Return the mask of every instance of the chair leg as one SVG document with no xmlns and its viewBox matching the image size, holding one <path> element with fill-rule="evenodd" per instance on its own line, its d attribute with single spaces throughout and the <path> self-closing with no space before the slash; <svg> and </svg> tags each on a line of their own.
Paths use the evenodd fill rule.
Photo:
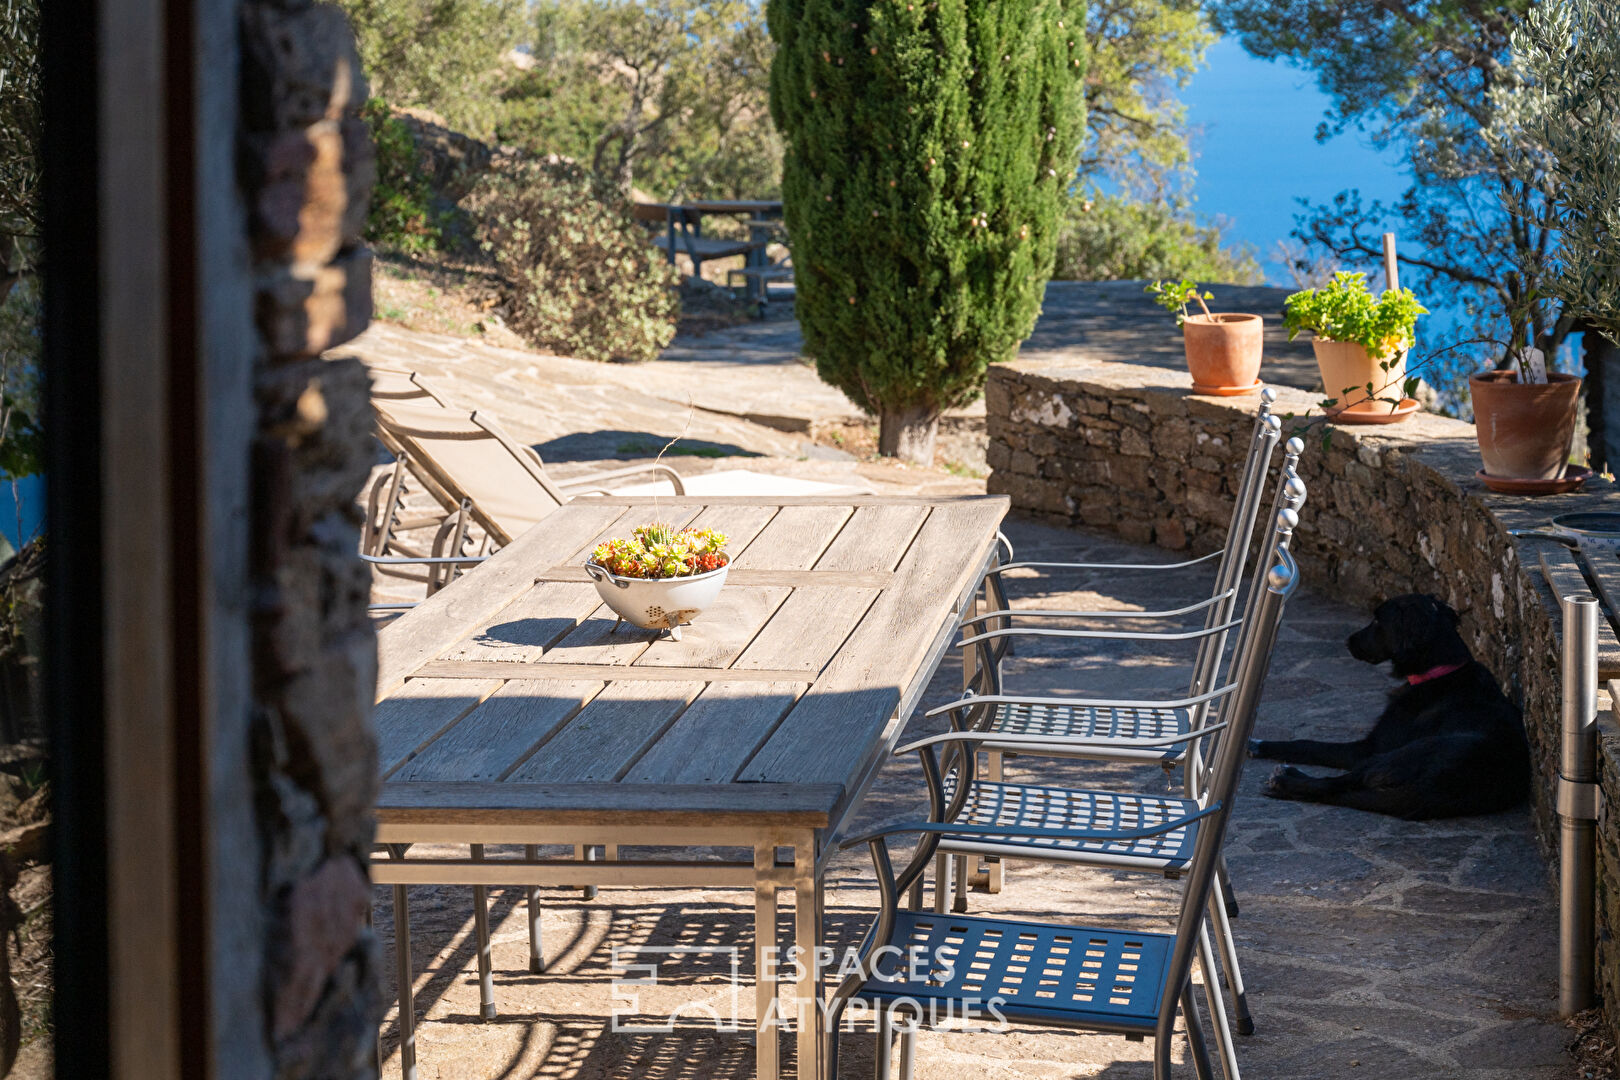
<svg viewBox="0 0 1620 1080">
<path fill-rule="evenodd" d="M 969 860 L 967 856 L 955 856 L 952 860 L 954 864 L 954 874 L 953 878 L 954 896 L 953 913 L 966 914 L 968 910 L 967 894 L 968 890 L 968 878 Z"/>
<path fill-rule="evenodd" d="M 495 1020 L 497 1015 L 493 992 L 491 949 L 488 916 L 487 886 L 477 885 L 473 889 L 475 924 L 480 992 L 480 1010 L 482 1019 L 487 1022 Z M 471 859 L 476 862 L 484 861 L 483 845 L 471 845 Z"/>
<path fill-rule="evenodd" d="M 885 1011 L 879 1014 L 876 1032 L 876 1045 L 874 1053 L 874 1075 L 877 1080 L 890 1080 L 891 1068 L 891 1055 L 894 1032 L 892 1015 Z M 836 1078 L 835 1070 L 831 1075 Z"/>
<path fill-rule="evenodd" d="M 1255 1029 L 1247 1000 L 1245 984 L 1238 961 L 1237 950 L 1227 915 L 1227 905 L 1220 884 L 1216 882 L 1210 898 L 1209 908 L 1216 935 L 1216 940 L 1229 989 L 1232 995 L 1234 1028 L 1237 1034 L 1245 1036 L 1253 1035 Z"/>
<path fill-rule="evenodd" d="M 1181 1006 L 1195 1072 L 1199 1080 L 1214 1080 L 1213 1067 L 1197 1013 L 1196 1004 L 1189 979 L 1184 985 L 1181 997 Z"/>
<path fill-rule="evenodd" d="M 1005 868 L 1005 861 L 996 857 L 992 857 L 987 860 L 988 869 L 987 882 L 987 891 L 992 895 L 1001 893 L 1004 886 Z M 992 782 L 1000 782 L 1004 780 L 1004 754 L 1000 751 L 988 752 L 987 779 Z"/>
<path fill-rule="evenodd" d="M 532 974 L 544 973 L 545 965 L 542 943 L 542 913 L 540 901 L 540 890 L 538 886 L 530 886 L 526 888 L 525 905 L 527 915 L 529 938 L 529 969 Z M 526 861 L 538 863 L 539 851 L 538 845 L 526 845 L 524 853 Z"/>
<path fill-rule="evenodd" d="M 1234 920 L 1240 916 L 1239 904 L 1231 883 L 1229 871 L 1223 854 L 1217 864 L 1218 887 L 1224 897 L 1224 907 L 1227 917 Z"/>
<path fill-rule="evenodd" d="M 900 1029 L 899 1080 L 913 1080 L 917 1034 L 920 1026 L 916 1021 Z"/>
<path fill-rule="evenodd" d="M 1226 1080 L 1240 1080 L 1240 1073 L 1221 991 L 1221 977 L 1215 963 L 1209 937 L 1207 920 L 1200 920 L 1198 947 L 1199 966 L 1202 972 L 1206 1003 L 1209 1009 L 1214 1039 Z"/>
<path fill-rule="evenodd" d="M 947 914 L 947 897 L 950 893 L 951 871 L 954 860 L 946 854 L 937 854 L 935 858 L 934 891 L 934 910 L 936 914 Z"/>
</svg>

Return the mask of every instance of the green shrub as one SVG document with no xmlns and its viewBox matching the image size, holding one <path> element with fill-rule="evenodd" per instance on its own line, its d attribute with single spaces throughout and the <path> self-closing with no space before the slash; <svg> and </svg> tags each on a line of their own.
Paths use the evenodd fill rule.
<svg viewBox="0 0 1620 1080">
<path fill-rule="evenodd" d="M 1053 276 L 1057 280 L 1092 281 L 1182 279 L 1233 284 L 1259 284 L 1264 277 L 1252 250 L 1246 246 L 1226 247 L 1218 226 L 1200 226 L 1173 202 L 1132 200 L 1113 195 L 1083 193 L 1071 199 L 1060 227 Z"/>
<path fill-rule="evenodd" d="M 1364 273 L 1339 272 L 1326 287 L 1293 293 L 1285 302 L 1285 325 L 1291 341 L 1303 330 L 1308 330 L 1325 339 L 1362 345 L 1374 359 L 1389 356 L 1414 344 L 1416 318 L 1427 313 L 1409 289 L 1386 290 L 1377 300 L 1369 293 Z"/>
<path fill-rule="evenodd" d="M 443 236 L 442 222 L 436 208 L 432 186 L 422 169 L 415 141 L 407 125 L 393 114 L 381 99 L 373 98 L 365 106 L 362 114 L 370 128 L 375 147 L 377 175 L 367 219 L 366 239 L 373 244 L 415 252 L 438 249 Z"/>
<path fill-rule="evenodd" d="M 677 274 L 621 203 L 605 201 L 584 171 L 574 166 L 530 164 L 487 176 L 472 198 L 485 249 L 491 253 L 510 297 L 510 326 L 536 345 L 585 360 L 651 360 L 673 339 L 678 311 Z"/>
<path fill-rule="evenodd" d="M 771 111 L 784 140 L 783 193 L 805 349 L 823 379 L 842 390 L 857 406 L 880 417 L 880 451 L 923 462 L 931 458 L 939 411 L 972 401 L 982 389 L 988 364 L 1011 358 L 1034 325 L 1051 267 L 1059 212 L 1077 163 L 1084 111 L 1085 11 L 1082 0 L 963 0 L 874 4 L 864 0 L 769 0 L 767 18 L 778 49 L 770 73 Z"/>
</svg>

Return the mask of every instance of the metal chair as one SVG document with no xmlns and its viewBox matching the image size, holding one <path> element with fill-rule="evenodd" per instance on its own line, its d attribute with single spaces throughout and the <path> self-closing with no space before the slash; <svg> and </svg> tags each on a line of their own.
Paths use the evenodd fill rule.
<svg viewBox="0 0 1620 1080">
<path fill-rule="evenodd" d="M 931 741 L 949 744 L 965 755 L 931 795 L 935 821 L 998 824 L 1037 822 L 1086 829 L 1099 822 L 1120 824 L 1122 815 L 1152 821 L 1206 802 L 1210 749 L 1228 723 L 1206 721 L 1210 710 L 1233 692 L 1232 682 L 1175 702 L 1118 702 L 1107 699 L 1040 698 L 1022 699 L 1029 707 L 1099 713 L 1123 709 L 1146 715 L 1173 716 L 1176 721 L 1126 737 L 1101 730 L 1090 737 L 1041 731 L 1014 732 L 996 724 L 997 711 L 984 714 L 981 727 L 956 730 Z M 1002 783 L 1000 775 L 974 781 L 978 751 L 988 746 L 1037 757 L 1072 757 L 1168 763 L 1178 760 L 1184 765 L 1185 795 L 1178 798 L 1104 792 L 1073 792 L 1062 788 Z M 1190 851 L 1164 840 L 1133 847 L 1000 844 L 942 839 L 936 854 L 935 910 L 943 913 L 954 876 L 957 913 L 967 910 L 964 864 L 968 858 L 1035 859 L 1176 876 L 1183 874 Z M 1227 907 L 1230 885 L 1222 881 L 1224 866 L 1218 865 L 1210 912 L 1233 1005 L 1235 1024 L 1229 1024 L 1218 996 L 1218 972 L 1212 963 L 1205 967 L 1218 1046 L 1224 1058 L 1235 1062 L 1230 1033 L 1253 1034 L 1254 1027 Z M 1306 492 L 1296 476 L 1288 481 L 1255 577 L 1255 595 L 1263 588 L 1264 571 L 1286 550 Z M 1194 633 L 1208 641 L 1244 624 L 1233 621 Z M 969 698 L 944 708 L 964 710 L 976 707 L 975 699 Z M 1197 727 L 1184 725 L 1190 709 L 1201 710 Z M 1233 657 L 1234 673 L 1241 662 L 1241 648 Z M 920 889 L 914 889 L 913 904 L 920 907 Z M 965 788 L 956 782 L 964 774 L 970 779 Z"/>
<path fill-rule="evenodd" d="M 1171 1069 L 1171 1039 L 1178 1009 L 1184 1017 L 1196 1075 L 1203 1080 L 1214 1075 L 1191 990 L 1190 969 L 1196 952 L 1209 985 L 1213 968 L 1203 914 L 1212 896 L 1221 848 L 1284 605 L 1297 586 L 1298 571 L 1282 536 L 1252 612 L 1241 628 L 1234 679 L 1217 693 L 1228 700 L 1221 720 L 1191 737 L 1204 740 L 1218 731 L 1204 800 L 1129 801 L 1116 793 L 1065 793 L 1070 806 L 1090 806 L 1091 814 L 1031 819 L 941 822 L 946 786 L 936 746 L 953 746 L 958 770 L 975 759 L 975 732 L 951 732 L 914 743 L 928 777 L 937 820 L 885 826 L 844 843 L 869 845 L 880 887 L 881 911 L 858 951 L 855 970 L 840 984 L 830 1003 L 827 1024 L 832 1078 L 836 1080 L 839 1029 L 851 1004 L 877 1017 L 876 1077 L 889 1077 L 891 1032 L 901 1020 L 901 1080 L 911 1078 L 916 1030 L 993 1004 L 1010 1023 L 1100 1031 L 1154 1038 L 1154 1080 L 1169 1080 Z M 1170 934 L 903 910 L 901 900 L 945 842 L 1017 850 L 1022 858 L 1038 851 L 1092 852 L 1122 857 L 1147 848 L 1157 860 L 1178 859 L 1185 885 L 1174 930 Z M 894 873 L 887 838 L 905 832 L 923 838 L 903 871 Z M 961 808 L 979 782 L 965 776 L 948 800 Z M 1205 986 L 1212 1009 L 1219 1009 L 1219 987 Z M 1222 1054 L 1231 1080 L 1236 1080 L 1235 1059 Z"/>
</svg>

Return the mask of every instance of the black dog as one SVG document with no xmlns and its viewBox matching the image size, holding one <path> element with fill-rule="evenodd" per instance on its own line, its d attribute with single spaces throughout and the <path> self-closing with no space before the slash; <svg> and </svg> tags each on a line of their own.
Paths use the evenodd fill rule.
<svg viewBox="0 0 1620 1080">
<path fill-rule="evenodd" d="M 1351 656 L 1370 664 L 1392 661 L 1392 674 L 1404 680 L 1369 735 L 1355 742 L 1253 740 L 1251 756 L 1348 771 L 1339 776 L 1315 777 L 1293 767 L 1281 766 L 1265 784 L 1265 793 L 1273 797 L 1335 804 L 1417 820 L 1488 813 L 1516 806 L 1529 797 L 1529 749 L 1519 710 L 1504 696 L 1491 672 L 1473 658 L 1458 632 L 1458 613 L 1430 595 L 1405 595 L 1378 606 L 1372 623 L 1347 639 Z"/>
</svg>

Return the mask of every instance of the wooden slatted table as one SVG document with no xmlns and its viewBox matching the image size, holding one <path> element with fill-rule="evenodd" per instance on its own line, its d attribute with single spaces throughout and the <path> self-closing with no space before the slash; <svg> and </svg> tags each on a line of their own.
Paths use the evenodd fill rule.
<svg viewBox="0 0 1620 1080">
<path fill-rule="evenodd" d="M 994 558 L 1007 498 L 902 499 L 874 498 L 580 498 L 381 632 L 376 718 L 382 779 L 373 880 L 395 886 L 397 954 L 409 965 L 407 884 L 478 885 L 476 913 L 483 918 L 483 885 L 729 885 L 754 889 L 756 942 L 757 1065 L 762 1080 L 778 1076 L 777 986 L 762 953 L 773 945 L 778 889 L 794 890 L 795 942 L 811 951 L 821 943 L 821 882 L 832 839 L 872 782 L 950 644 L 954 628 Z M 725 531 L 733 567 L 717 602 L 676 640 L 615 623 L 581 567 L 593 545 L 655 519 Z M 819 1078 L 819 976 L 812 962 L 799 971 L 795 988 L 798 1076 Z M 401 973 L 401 1046 L 408 1077 L 415 1064 L 409 966 Z M 693 857 L 692 847 L 748 848 L 752 857 L 718 861 Z M 412 855 L 419 844 L 470 846 L 470 858 Z M 485 845 L 525 845 L 523 859 L 484 858 Z M 541 859 L 538 845 L 575 845 L 575 858 Z M 620 845 L 659 849 L 660 858 L 620 857 Z M 487 996 L 491 984 L 486 953 L 479 972 Z M 607 858 L 583 862 L 600 845 Z"/>
</svg>

